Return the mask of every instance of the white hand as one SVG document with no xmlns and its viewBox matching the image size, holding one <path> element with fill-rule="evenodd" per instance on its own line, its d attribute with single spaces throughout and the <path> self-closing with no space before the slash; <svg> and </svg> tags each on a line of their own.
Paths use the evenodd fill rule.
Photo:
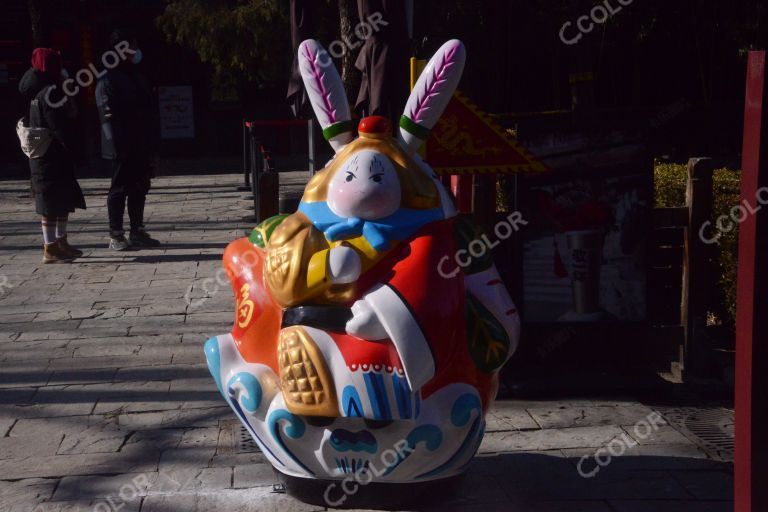
<svg viewBox="0 0 768 512">
<path fill-rule="evenodd" d="M 354 317 L 346 323 L 346 329 L 348 334 L 367 340 L 372 341 L 385 339 L 389 337 L 377 315 L 369 303 L 364 300 L 358 300 L 353 305 L 351 309 Z"/>
<path fill-rule="evenodd" d="M 345 284 L 353 282 L 357 280 L 361 273 L 361 261 L 359 256 L 354 249 L 344 246 L 332 248 L 330 251 L 328 261 L 330 279 L 333 284 Z"/>
</svg>

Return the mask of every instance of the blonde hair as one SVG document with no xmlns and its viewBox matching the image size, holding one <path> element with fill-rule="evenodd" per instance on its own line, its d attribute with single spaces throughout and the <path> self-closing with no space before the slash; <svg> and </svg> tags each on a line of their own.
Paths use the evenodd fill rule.
<svg viewBox="0 0 768 512">
<path fill-rule="evenodd" d="M 344 148 L 327 167 L 316 174 L 306 186 L 302 201 L 307 202 L 318 202 L 327 200 L 327 193 L 329 184 L 333 176 L 354 153 L 361 150 L 372 150 L 386 155 L 392 162 L 399 178 L 402 194 L 401 207 L 413 209 L 429 209 L 441 207 L 439 194 L 433 182 L 418 166 L 414 161 L 398 144 L 390 135 L 383 136 L 376 134 L 362 134 L 359 138 L 349 143 Z"/>
</svg>

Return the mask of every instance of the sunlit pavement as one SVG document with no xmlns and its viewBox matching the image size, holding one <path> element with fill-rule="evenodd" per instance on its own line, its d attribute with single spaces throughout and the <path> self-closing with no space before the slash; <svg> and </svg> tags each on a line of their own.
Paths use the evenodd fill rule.
<svg viewBox="0 0 768 512">
<path fill-rule="evenodd" d="M 242 177 L 231 175 L 158 178 L 148 202 L 147 228 L 163 244 L 162 248 L 114 254 L 107 249 L 106 180 L 82 180 L 89 210 L 75 213 L 70 223 L 70 242 L 86 253 L 77 263 L 42 266 L 40 226 L 24 181 L 0 181 L 0 511 L 148 511 L 323 510 L 297 502 L 274 488 L 275 477 L 262 456 L 237 446 L 232 414 L 219 397 L 204 363 L 202 344 L 209 336 L 229 331 L 235 306 L 228 285 L 214 279 L 225 243 L 246 233 L 244 193 L 235 190 Z M 721 511 L 732 510 L 732 465 L 717 460 L 672 426 L 665 423 L 654 408 L 629 400 L 499 401 L 489 414 L 486 437 L 457 498 L 437 510 L 612 512 Z M 293 173 L 292 179 L 300 181 L 306 173 Z"/>
</svg>

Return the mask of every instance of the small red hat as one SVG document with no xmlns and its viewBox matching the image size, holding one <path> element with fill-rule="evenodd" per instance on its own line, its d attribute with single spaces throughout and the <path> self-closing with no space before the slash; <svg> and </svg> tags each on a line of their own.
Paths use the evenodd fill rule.
<svg viewBox="0 0 768 512">
<path fill-rule="evenodd" d="M 369 116 L 361 119 L 358 128 L 358 132 L 362 135 L 374 136 L 379 135 L 392 135 L 392 131 L 391 124 L 388 118 L 381 116 Z"/>
<path fill-rule="evenodd" d="M 59 52 L 50 48 L 37 48 L 33 50 L 31 60 L 32 67 L 39 72 L 55 79 L 61 74 L 62 68 L 62 60 Z"/>
</svg>

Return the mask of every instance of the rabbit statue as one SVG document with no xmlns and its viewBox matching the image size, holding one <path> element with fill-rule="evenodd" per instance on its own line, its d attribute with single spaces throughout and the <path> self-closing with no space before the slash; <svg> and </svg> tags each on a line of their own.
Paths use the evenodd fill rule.
<svg viewBox="0 0 768 512">
<path fill-rule="evenodd" d="M 374 116 L 353 122 L 341 80 L 326 51 L 314 40 L 306 40 L 298 48 L 300 70 L 314 111 L 335 156 L 307 185 L 297 212 L 270 218 L 257 226 L 249 237 L 232 242 L 224 252 L 224 265 L 237 300 L 233 331 L 210 339 L 204 344 L 207 363 L 218 388 L 291 493 L 304 501 L 334 507 L 386 505 L 435 494 L 428 489 L 452 482 L 464 473 L 484 437 L 485 414 L 498 389 L 498 371 L 517 348 L 520 317 L 489 255 L 467 259 L 464 266 L 446 264 L 482 235 L 469 218 L 457 214 L 451 198 L 429 165 L 416 153 L 444 110 L 460 79 L 465 59 L 464 45 L 458 40 L 447 41 L 430 60 L 408 100 L 395 137 L 388 119 Z"/>
</svg>

